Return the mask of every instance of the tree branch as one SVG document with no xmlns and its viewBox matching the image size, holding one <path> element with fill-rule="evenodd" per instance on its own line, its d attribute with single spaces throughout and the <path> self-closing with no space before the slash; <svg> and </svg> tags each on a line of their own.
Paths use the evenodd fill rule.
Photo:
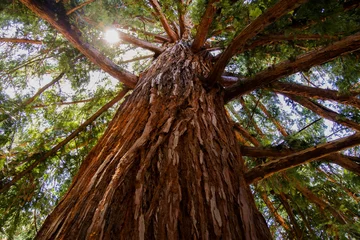
<svg viewBox="0 0 360 240">
<path fill-rule="evenodd" d="M 184 1 L 182 0 L 178 0 L 177 6 L 178 14 L 179 23 L 180 29 L 180 37 L 181 39 L 186 31 L 186 27 L 185 14 L 185 8 Z"/>
<path fill-rule="evenodd" d="M 327 157 L 328 161 L 336 164 L 356 174 L 360 176 L 360 164 L 359 164 L 354 161 L 351 160 L 353 160 L 352 157 L 341 155 L 343 154 L 335 153 L 337 154 L 332 154 L 328 156 Z"/>
<path fill-rule="evenodd" d="M 119 35 L 120 38 L 124 41 L 142 48 L 149 50 L 153 52 L 157 55 L 161 54 L 164 50 L 163 48 L 159 47 L 148 42 L 134 37 L 121 31 L 118 31 Z"/>
<path fill-rule="evenodd" d="M 281 203 L 284 207 L 286 212 L 290 219 L 290 221 L 293 226 L 293 230 L 297 239 L 302 239 L 305 237 L 303 236 L 304 232 L 301 229 L 297 222 L 297 221 L 293 212 L 293 210 L 288 201 L 288 196 L 286 196 L 284 192 L 280 192 L 280 194 L 277 194 L 278 197 Z"/>
<path fill-rule="evenodd" d="M 30 104 L 37 99 L 37 97 L 41 94 L 47 89 L 53 85 L 57 82 L 64 76 L 65 72 L 62 72 L 62 73 L 50 82 L 38 90 L 34 95 L 23 102 L 17 107 L 3 117 L 0 121 L 1 122 L 7 119 L 18 112 L 20 110 Z"/>
<path fill-rule="evenodd" d="M 268 162 L 255 167 L 249 170 L 245 173 L 245 177 L 246 181 L 250 184 L 262 179 L 267 178 L 271 176 L 276 173 L 281 172 L 294 167 L 326 156 L 334 152 L 340 151 L 344 149 L 352 147 L 360 144 L 360 133 L 356 133 L 348 137 L 343 138 L 313 147 L 304 150 L 279 159 Z"/>
<path fill-rule="evenodd" d="M 244 110 L 248 120 L 253 126 L 255 130 L 262 139 L 265 137 L 262 131 L 257 124 L 254 118 L 252 113 L 251 113 L 244 100 L 241 96 L 239 99 L 239 101 L 242 106 Z M 247 125 L 248 127 L 248 124 Z"/>
<path fill-rule="evenodd" d="M 81 40 L 79 36 L 74 29 L 75 27 L 71 25 L 66 19 L 66 17 L 63 18 L 57 15 L 54 11 L 44 4 L 41 4 L 41 2 L 34 0 L 19 0 L 41 18 L 47 21 L 56 29 L 76 48 L 88 58 L 92 62 L 103 70 L 122 82 L 126 85 L 131 88 L 135 87 L 138 78 L 131 73 L 122 69 L 105 56 L 99 51 L 93 47 L 86 43 Z"/>
<path fill-rule="evenodd" d="M 195 53 L 199 51 L 200 49 L 204 44 L 205 43 L 208 32 L 216 12 L 216 3 L 220 0 L 210 0 L 208 3 L 207 7 L 201 19 L 200 23 L 197 28 L 197 32 L 194 40 L 192 44 L 191 48 Z"/>
<path fill-rule="evenodd" d="M 225 89 L 225 102 L 227 102 L 238 96 L 246 94 L 254 90 L 259 87 L 270 83 L 278 79 L 309 68 L 313 66 L 322 64 L 331 60 L 343 54 L 349 53 L 356 50 L 360 48 L 360 33 L 359 33 L 349 36 L 326 47 L 316 50 L 310 52 L 299 56 L 293 61 L 289 60 L 268 68 L 267 70 L 262 71 L 254 76 L 238 82 L 230 87 Z"/>
<path fill-rule="evenodd" d="M 260 193 L 263 200 L 266 205 L 272 214 L 275 218 L 276 220 L 285 230 L 290 232 L 291 235 L 291 229 L 289 225 L 284 219 L 277 211 L 277 210 L 272 203 L 265 192 L 261 191 Z"/>
<path fill-rule="evenodd" d="M 150 0 L 150 3 L 158 16 L 159 16 L 161 22 L 164 29 L 170 38 L 171 40 L 171 42 L 175 42 L 178 38 L 178 37 L 174 31 L 171 28 L 165 16 L 162 11 L 160 6 L 157 0 Z"/>
<path fill-rule="evenodd" d="M 17 43 L 23 43 L 34 44 L 38 44 L 40 45 L 44 43 L 40 40 L 35 40 L 24 38 L 0 38 L 0 42 L 4 42 Z"/>
<path fill-rule="evenodd" d="M 351 105 L 355 107 L 360 109 L 360 100 L 356 97 L 359 93 L 342 94 L 337 91 L 328 89 L 324 89 L 311 87 L 295 83 L 279 82 L 275 82 L 270 85 L 270 89 L 278 93 L 285 94 L 289 94 L 299 96 L 307 97 L 311 98 L 335 101 L 339 103 L 347 105 Z"/>
<path fill-rule="evenodd" d="M 348 222 L 347 221 L 343 214 L 331 206 L 329 202 L 328 202 L 324 199 L 322 199 L 315 195 L 312 191 L 307 188 L 303 186 L 297 181 L 293 178 L 290 178 L 284 174 L 283 176 L 285 177 L 287 181 L 295 182 L 296 184 L 296 189 L 304 195 L 310 202 L 314 203 L 321 209 L 326 209 L 332 214 L 334 218 L 338 220 L 338 222 L 342 224 L 346 224 Z"/>
<path fill-rule="evenodd" d="M 261 102 L 262 101 L 258 101 L 258 105 L 261 110 L 262 110 L 267 117 L 276 127 L 282 135 L 282 136 L 287 137 L 288 135 L 287 131 L 284 128 L 270 113 L 267 109 Z M 255 100 L 253 96 L 254 95 L 250 95 L 250 96 L 254 102 Z"/>
<path fill-rule="evenodd" d="M 308 99 L 288 94 L 282 94 L 285 96 L 305 107 L 309 109 L 320 116 L 327 119 L 358 131 L 360 131 L 360 126 L 359 124 L 344 117 L 322 105 Z"/>
<path fill-rule="evenodd" d="M 62 141 L 55 146 L 53 148 L 42 155 L 38 156 L 39 157 L 35 161 L 22 171 L 18 173 L 8 182 L 0 185 L 0 194 L 6 191 L 18 181 L 22 178 L 29 173 L 40 164 L 44 162 L 47 158 L 52 156 L 56 154 L 58 150 L 59 150 L 78 135 L 81 132 L 87 128 L 85 127 L 90 124 L 103 113 L 111 107 L 116 103 L 122 99 L 129 90 L 128 88 L 125 88 L 113 99 L 101 108 L 87 120 L 82 124 L 74 131 Z M 31 156 L 25 161 L 31 161 L 35 157 Z"/>
<path fill-rule="evenodd" d="M 64 76 L 65 72 L 62 72 L 62 73 L 50 82 L 49 83 L 45 85 L 41 88 L 30 98 L 25 101 L 21 104 L 21 107 L 25 107 L 26 106 L 33 102 L 37 97 L 47 89 L 53 85 L 57 82 Z"/>
<path fill-rule="evenodd" d="M 260 146 L 260 144 L 255 137 L 254 137 L 243 128 L 238 123 L 234 123 L 234 129 L 237 131 L 243 136 L 247 139 L 255 146 Z"/>
<path fill-rule="evenodd" d="M 286 157 L 296 153 L 295 151 L 288 149 L 281 149 L 281 150 L 274 148 L 251 147 L 249 146 L 240 146 L 242 155 L 251 157 L 260 158 L 273 157 L 277 158 L 282 157 Z M 338 153 L 332 153 L 327 156 L 323 158 L 317 159 L 320 161 L 329 162 L 334 163 L 360 176 L 360 158 L 345 155 Z"/>
<path fill-rule="evenodd" d="M 308 0 L 279 0 L 274 6 L 270 8 L 264 13 L 257 18 L 242 30 L 232 41 L 222 54 L 216 63 L 208 79 L 209 83 L 212 84 L 219 80 L 226 66 L 232 57 L 233 56 L 240 51 L 242 52 L 248 40 L 254 37 L 268 26 L 284 15 L 307 1 Z"/>
<path fill-rule="evenodd" d="M 95 1 L 96 0 L 91 0 L 84 2 L 81 4 L 77 6 L 66 12 L 67 15 L 69 15 L 81 8 Z"/>
</svg>

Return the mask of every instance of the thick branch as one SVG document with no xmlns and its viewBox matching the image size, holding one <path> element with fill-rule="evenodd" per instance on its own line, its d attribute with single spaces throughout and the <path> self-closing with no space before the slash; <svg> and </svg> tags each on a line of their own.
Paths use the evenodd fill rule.
<svg viewBox="0 0 360 240">
<path fill-rule="evenodd" d="M 194 52 L 198 52 L 200 49 L 204 44 L 206 40 L 207 35 L 215 14 L 216 12 L 216 2 L 220 1 L 218 0 L 210 0 L 204 13 L 204 14 L 201 19 L 200 23 L 197 28 L 197 32 L 194 40 L 191 47 L 193 51 Z"/>
<path fill-rule="evenodd" d="M 163 48 L 159 47 L 148 42 L 134 37 L 130 35 L 120 31 L 118 31 L 119 33 L 119 37 L 124 41 L 142 48 L 152 51 L 157 55 L 161 54 L 164 50 Z"/>
<path fill-rule="evenodd" d="M 291 155 L 297 152 L 289 149 L 282 149 L 270 148 L 255 147 L 245 146 L 241 146 L 241 152 L 242 156 L 246 156 L 258 158 L 275 157 L 275 158 L 284 157 Z M 320 161 L 324 161 L 334 163 L 360 176 L 360 159 L 355 157 L 344 155 L 337 153 L 332 153 L 327 156 L 323 158 L 317 159 Z"/>
<path fill-rule="evenodd" d="M 5 42 L 16 43 L 20 43 L 37 44 L 41 44 L 39 45 L 43 44 L 43 42 L 39 40 L 35 40 L 23 38 L 19 39 L 20 38 L 0 38 L 0 42 Z"/>
<path fill-rule="evenodd" d="M 95 1 L 96 0 L 91 0 L 84 2 L 81 4 L 77 6 L 66 12 L 67 15 L 69 15 L 81 8 Z"/>
<path fill-rule="evenodd" d="M 358 145 L 360 144 L 360 133 L 356 133 L 356 134 L 327 143 L 315 146 L 279 159 L 268 162 L 255 167 L 246 172 L 245 177 L 247 182 L 250 184 L 257 181 L 271 176 L 276 173 L 281 172 L 293 167 L 321 158 L 335 152 Z"/>
<path fill-rule="evenodd" d="M 320 116 L 327 119 L 358 131 L 360 131 L 360 126 L 359 124 L 344 117 L 322 105 L 308 99 L 288 94 L 282 94 L 285 96 L 300 104 L 305 107 L 309 109 Z"/>
<path fill-rule="evenodd" d="M 324 89 L 311 87 L 295 83 L 280 82 L 272 83 L 270 87 L 273 91 L 284 94 L 289 94 L 299 96 L 307 97 L 317 99 L 336 101 L 339 103 L 347 105 L 351 105 L 355 107 L 360 109 L 360 100 L 356 97 L 359 93 L 342 94 L 337 91 L 328 89 Z"/>
<path fill-rule="evenodd" d="M 8 182 L 0 186 L 0 194 L 6 191 L 18 181 L 22 178 L 29 173 L 40 164 L 44 162 L 47 158 L 52 156 L 56 154 L 58 150 L 59 150 L 78 135 L 81 132 L 87 128 L 85 127 L 90 124 L 104 112 L 114 105 L 116 103 L 122 99 L 128 91 L 130 89 L 124 89 L 113 99 L 105 105 L 94 114 L 74 131 L 62 141 L 55 146 L 53 148 L 42 155 L 38 156 L 38 159 L 36 160 L 25 169 L 16 175 Z M 25 161 L 30 161 L 34 158 L 30 157 Z"/>
<path fill-rule="evenodd" d="M 165 16 L 162 11 L 160 6 L 157 0 L 150 0 L 150 3 L 158 16 L 159 17 L 163 27 L 166 32 L 170 38 L 172 42 L 175 42 L 178 38 L 178 37 L 174 31 L 171 28 Z"/>
<path fill-rule="evenodd" d="M 279 0 L 274 6 L 270 8 L 242 30 L 232 41 L 229 45 L 221 55 L 219 59 L 215 65 L 211 74 L 209 78 L 210 83 L 214 83 L 215 81 L 219 80 L 226 66 L 232 57 L 238 52 L 242 52 L 246 44 L 250 39 L 254 37 L 268 26 L 281 17 L 290 11 L 294 9 L 307 1 L 308 0 Z"/>
<path fill-rule="evenodd" d="M 280 63 L 261 72 L 252 77 L 246 79 L 238 82 L 230 87 L 226 88 L 225 95 L 225 101 L 227 102 L 238 96 L 240 96 L 250 92 L 261 86 L 268 84 L 280 78 L 287 76 L 305 69 L 308 69 L 313 66 L 322 64 L 331 60 L 338 56 L 354 51 L 360 48 L 360 33 L 354 34 L 356 35 L 349 36 L 326 47 L 322 48 L 318 50 L 315 50 L 303 55 L 301 55 L 293 61 L 287 61 Z"/>
<path fill-rule="evenodd" d="M 327 155 L 327 160 L 330 162 L 334 163 L 356 174 L 360 176 L 360 164 L 359 164 L 354 161 L 352 161 L 352 158 L 348 156 L 346 156 L 336 153 L 337 154 L 332 154 L 328 156 Z"/>
<path fill-rule="evenodd" d="M 59 16 L 48 7 L 44 4 L 40 4 L 40 2 L 35 0 L 19 0 L 24 4 L 32 11 L 40 17 L 48 22 L 56 29 L 76 48 L 87 57 L 91 61 L 98 66 L 103 70 L 122 82 L 126 85 L 131 88 L 135 87 L 137 81 L 137 77 L 129 72 L 122 69 L 105 56 L 98 50 L 82 41 L 79 36 L 74 30 L 74 26 L 71 26 L 65 17 Z"/>
</svg>

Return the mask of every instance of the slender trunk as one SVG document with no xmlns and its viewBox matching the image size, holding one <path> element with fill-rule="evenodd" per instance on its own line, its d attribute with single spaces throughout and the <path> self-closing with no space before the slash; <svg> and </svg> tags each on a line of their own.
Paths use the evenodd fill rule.
<svg viewBox="0 0 360 240">
<path fill-rule="evenodd" d="M 250 189 L 244 180 L 244 166 L 232 127 L 225 112 L 221 88 L 205 91 L 200 80 L 209 73 L 211 65 L 207 60 L 191 53 L 190 47 L 183 43 L 178 43 L 160 55 L 149 70 L 142 75 L 133 93 L 125 100 L 102 138 L 84 161 L 68 192 L 45 222 L 36 239 L 232 239 L 271 239 L 270 233 L 264 219 L 256 208 Z"/>
</svg>

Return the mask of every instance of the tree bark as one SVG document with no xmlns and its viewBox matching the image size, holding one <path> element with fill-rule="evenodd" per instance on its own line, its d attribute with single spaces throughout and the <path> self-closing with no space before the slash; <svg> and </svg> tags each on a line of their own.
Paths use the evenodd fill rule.
<svg viewBox="0 0 360 240">
<path fill-rule="evenodd" d="M 36 239 L 271 239 L 270 233 L 264 219 L 256 208 L 250 189 L 244 180 L 244 163 L 241 158 L 239 148 L 229 120 L 225 112 L 221 89 L 205 90 L 198 76 L 208 74 L 211 65 L 209 60 L 192 54 L 190 47 L 180 42 L 164 52 L 142 76 L 132 94 L 124 101 L 103 137 L 84 161 L 68 192 L 45 222 Z"/>
</svg>

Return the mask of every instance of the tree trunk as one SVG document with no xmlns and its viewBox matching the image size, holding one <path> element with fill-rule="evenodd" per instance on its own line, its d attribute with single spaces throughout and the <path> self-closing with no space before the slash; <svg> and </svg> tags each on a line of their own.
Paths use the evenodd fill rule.
<svg viewBox="0 0 360 240">
<path fill-rule="evenodd" d="M 186 43 L 178 43 L 161 54 L 149 69 L 142 74 L 134 91 L 123 103 L 103 136 L 84 161 L 68 192 L 45 222 L 38 234 L 36 239 L 268 239 L 272 238 L 263 217 L 257 210 L 249 187 L 244 180 L 244 163 L 229 120 L 225 112 L 223 98 L 221 89 L 204 90 L 200 79 L 206 78 L 211 68 L 210 62 L 205 58 L 193 54 Z"/>
</svg>

